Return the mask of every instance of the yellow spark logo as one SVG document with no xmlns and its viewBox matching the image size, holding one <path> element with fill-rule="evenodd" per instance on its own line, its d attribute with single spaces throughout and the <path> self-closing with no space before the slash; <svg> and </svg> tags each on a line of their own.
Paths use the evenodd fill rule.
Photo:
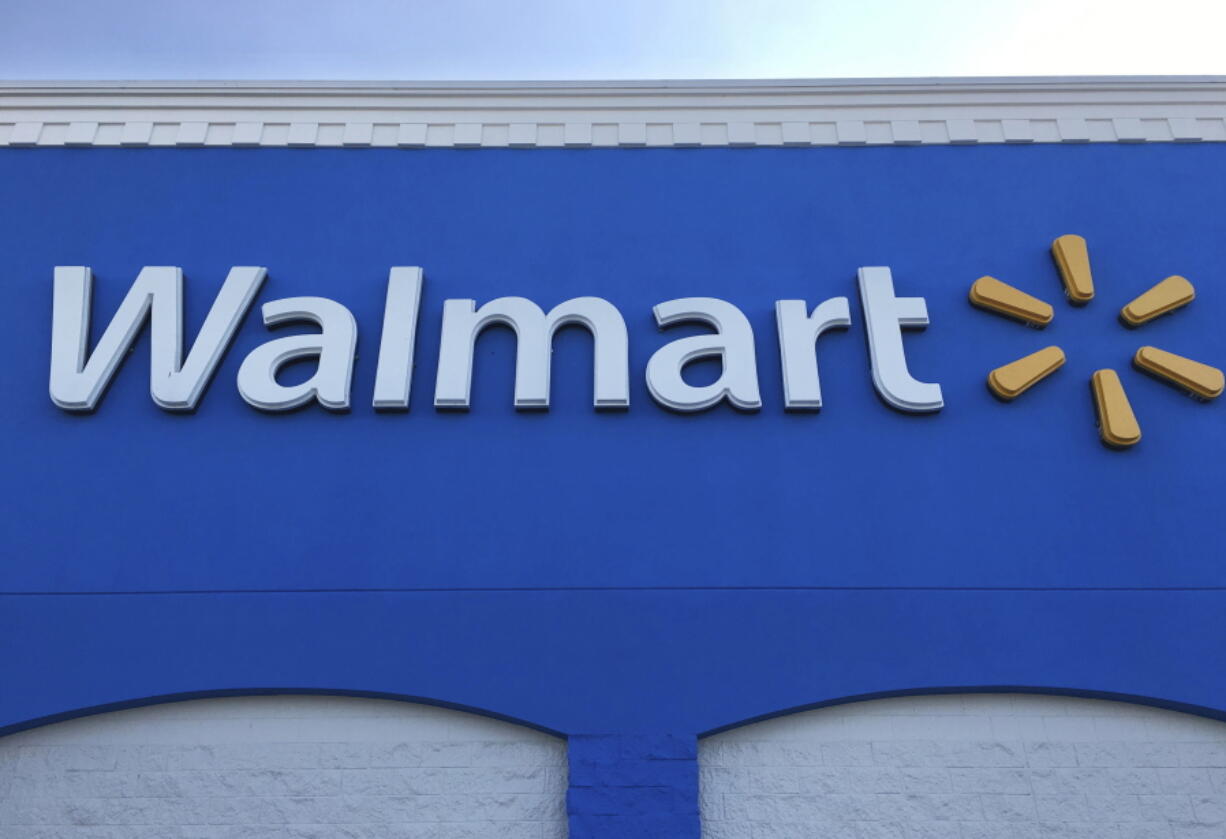
<svg viewBox="0 0 1226 839">
<path fill-rule="evenodd" d="M 1150 346 L 1141 346 L 1132 358 L 1134 366 L 1183 390 L 1201 400 L 1213 399 L 1222 394 L 1226 381 L 1220 369 Z M 1102 369 L 1093 372 L 1090 382 L 1102 441 L 1113 448 L 1128 448 L 1141 439 L 1141 430 L 1116 370 Z M 984 275 L 971 286 L 969 298 L 974 305 L 1041 329 L 1054 320 L 1054 308 L 1049 304 L 995 278 Z M 997 397 L 1010 402 L 1064 365 L 1066 357 L 1061 347 L 1050 346 L 990 371 L 987 386 Z M 1161 281 L 1122 308 L 1119 319 L 1128 327 L 1137 327 L 1190 303 L 1196 297 L 1193 285 L 1182 276 L 1171 276 Z M 1052 242 L 1052 253 L 1070 303 L 1083 306 L 1095 296 L 1087 243 L 1078 235 L 1064 235 Z"/>
</svg>

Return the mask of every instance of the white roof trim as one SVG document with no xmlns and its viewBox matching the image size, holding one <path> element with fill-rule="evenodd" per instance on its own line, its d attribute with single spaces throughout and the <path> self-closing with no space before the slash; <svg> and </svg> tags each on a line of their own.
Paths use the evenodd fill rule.
<svg viewBox="0 0 1226 839">
<path fill-rule="evenodd" d="M 1106 77 L 832 80 L 484 83 L 264 82 L 0 82 L 0 146 L 198 146 L 403 148 L 833 146 L 1120 142 L 1226 142 L 1226 76 L 1196 77 Z"/>
</svg>

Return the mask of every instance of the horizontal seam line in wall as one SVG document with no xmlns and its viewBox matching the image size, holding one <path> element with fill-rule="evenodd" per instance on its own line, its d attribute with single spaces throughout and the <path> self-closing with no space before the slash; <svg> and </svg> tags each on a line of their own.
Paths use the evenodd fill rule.
<svg viewBox="0 0 1226 839">
<path fill-rule="evenodd" d="M 587 587 L 412 587 L 388 588 L 233 589 L 175 589 L 72 591 L 0 591 L 0 597 L 47 596 L 94 596 L 268 594 L 367 594 L 390 593 L 517 593 L 540 592 L 829 592 L 1120 592 L 1205 592 L 1226 591 L 1226 586 L 1172 586 L 1166 587 L 1082 586 L 772 586 L 591 586 Z"/>
</svg>

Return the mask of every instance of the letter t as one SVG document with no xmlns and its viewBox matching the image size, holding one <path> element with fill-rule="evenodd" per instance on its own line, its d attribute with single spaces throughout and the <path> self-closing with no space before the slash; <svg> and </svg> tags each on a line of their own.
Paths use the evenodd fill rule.
<svg viewBox="0 0 1226 839">
<path fill-rule="evenodd" d="M 888 267 L 861 267 L 858 272 L 859 285 L 863 304 L 874 386 L 882 398 L 891 406 L 904 412 L 936 412 L 944 406 L 940 384 L 919 382 L 908 371 L 901 331 L 903 327 L 922 327 L 928 324 L 926 302 L 922 297 L 900 298 L 895 296 L 891 272 Z"/>
</svg>

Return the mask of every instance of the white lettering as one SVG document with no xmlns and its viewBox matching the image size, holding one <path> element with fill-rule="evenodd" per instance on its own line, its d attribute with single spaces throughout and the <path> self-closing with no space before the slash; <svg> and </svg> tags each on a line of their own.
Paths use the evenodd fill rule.
<svg viewBox="0 0 1226 839">
<path fill-rule="evenodd" d="M 418 267 L 394 267 L 390 270 L 372 407 L 381 410 L 404 410 L 409 407 L 416 328 L 418 323 L 423 277 L 422 269 Z"/>
<path fill-rule="evenodd" d="M 654 307 L 654 314 L 659 327 L 696 320 L 714 326 L 716 333 L 677 339 L 656 351 L 649 361 L 646 374 L 648 388 L 657 403 L 674 410 L 688 412 L 710 408 L 725 398 L 736 407 L 745 410 L 758 410 L 761 406 L 752 326 L 738 308 L 723 300 L 697 297 L 667 301 Z M 682 368 L 693 360 L 718 357 L 723 367 L 720 377 L 713 383 L 697 387 L 684 382 Z"/>
<path fill-rule="evenodd" d="M 514 404 L 517 409 L 548 408 L 550 400 L 550 359 L 554 333 L 564 325 L 575 324 L 586 327 L 594 337 L 594 407 L 599 408 L 626 408 L 629 404 L 628 339 L 624 321 L 619 311 L 606 300 L 594 297 L 578 297 L 560 303 L 546 315 L 536 303 L 521 297 L 502 297 L 488 302 L 478 309 L 472 299 L 445 300 L 434 404 L 438 408 L 467 409 L 470 405 L 474 346 L 479 333 L 492 324 L 505 324 L 517 334 L 517 351 Z"/>
<path fill-rule="evenodd" d="M 267 274 L 264 267 L 232 267 L 185 361 L 181 363 L 183 336 L 183 275 L 179 267 L 145 267 L 140 272 L 87 361 L 93 274 L 88 267 L 56 266 L 54 276 L 51 367 L 49 389 L 51 400 L 60 408 L 72 411 L 93 411 L 148 317 L 151 323 L 150 392 L 155 403 L 168 411 L 194 410 Z"/>
<path fill-rule="evenodd" d="M 850 327 L 849 303 L 847 297 L 837 297 L 821 302 L 809 316 L 803 300 L 777 300 L 775 306 L 782 367 L 786 410 L 821 410 L 822 399 L 815 345 L 818 338 L 828 329 Z"/>
<path fill-rule="evenodd" d="M 861 267 L 857 273 L 865 315 L 873 381 L 878 393 L 891 406 L 905 412 L 935 412 L 943 407 L 942 391 L 939 384 L 921 382 L 913 378 L 908 370 L 901 334 L 902 327 L 923 327 L 929 324 L 925 300 L 921 297 L 899 298 L 895 296 L 891 272 L 888 267 Z"/>
<path fill-rule="evenodd" d="M 348 309 L 335 301 L 318 297 L 294 297 L 264 303 L 262 310 L 264 323 L 269 326 L 299 320 L 312 322 L 320 326 L 321 332 L 288 336 L 269 341 L 254 350 L 247 356 L 239 370 L 237 384 L 242 398 L 257 409 L 276 412 L 290 410 L 315 400 L 329 410 L 348 410 L 357 333 L 356 322 Z M 290 362 L 309 357 L 318 357 L 317 369 L 309 379 L 296 385 L 282 386 L 276 380 L 277 371 Z"/>
</svg>

